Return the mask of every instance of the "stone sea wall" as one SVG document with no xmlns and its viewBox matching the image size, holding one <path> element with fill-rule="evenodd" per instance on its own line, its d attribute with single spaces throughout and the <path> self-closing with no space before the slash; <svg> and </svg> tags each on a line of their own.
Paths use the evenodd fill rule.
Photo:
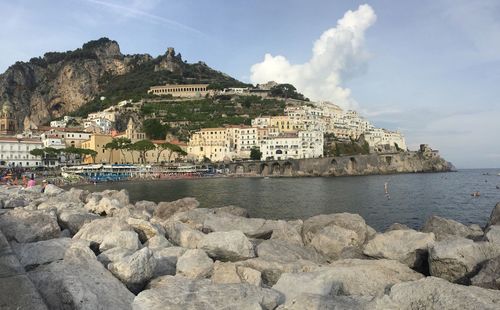
<svg viewBox="0 0 500 310">
<path fill-rule="evenodd" d="M 270 161 L 256 162 L 258 161 L 235 162 L 228 165 L 229 170 L 231 175 L 238 176 L 250 175 L 251 176 L 339 176 L 362 175 L 403 173 L 430 172 L 448 172 L 454 169 L 453 165 L 442 158 L 437 156 L 435 157 L 425 156 L 419 152 L 406 152 L 402 153 L 358 155 L 309 159 Z"/>
<path fill-rule="evenodd" d="M 269 220 L 249 217 L 245 209 L 233 206 L 213 206 L 201 209 L 197 200 L 193 198 L 157 203 L 146 201 L 131 203 L 127 192 L 110 190 L 92 193 L 79 189 L 64 190 L 49 184 L 42 195 L 40 187 L 29 188 L 0 186 L 0 309 L 298 309 L 500 309 L 500 202 L 496 205 L 486 226 L 473 225 L 467 226 L 455 221 L 433 216 L 417 231 L 396 223 L 384 232 L 376 232 L 357 214 L 343 213 L 319 215 L 303 220 Z"/>
</svg>

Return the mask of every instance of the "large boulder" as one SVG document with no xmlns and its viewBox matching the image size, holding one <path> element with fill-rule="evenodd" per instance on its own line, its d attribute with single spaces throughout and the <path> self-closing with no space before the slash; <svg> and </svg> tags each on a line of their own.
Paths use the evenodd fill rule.
<svg viewBox="0 0 500 310">
<path fill-rule="evenodd" d="M 60 188 L 55 185 L 51 184 L 47 184 L 45 187 L 43 194 L 50 196 L 55 196 L 61 194 L 65 192 L 66 191 Z"/>
<path fill-rule="evenodd" d="M 316 252 L 315 248 L 309 248 L 292 243 L 289 243 L 282 240 L 272 239 L 270 240 L 264 240 L 257 246 L 256 251 L 258 257 L 264 260 L 273 261 L 290 262 L 294 262 L 298 260 L 307 260 L 318 263 L 326 263 L 326 258 L 320 254 Z"/>
<path fill-rule="evenodd" d="M 92 213 L 90 213 L 83 209 L 77 208 L 79 209 L 66 209 L 61 211 L 58 216 L 59 222 L 61 226 L 70 231 L 74 235 L 81 229 L 84 224 L 89 223 L 94 220 L 100 218 L 100 216 Z"/>
<path fill-rule="evenodd" d="M 134 296 L 127 288 L 97 261 L 93 252 L 87 247 L 76 241 L 66 252 L 63 261 L 56 261 L 46 265 L 42 265 L 28 273 L 31 280 L 35 285 L 50 309 L 130 309 Z"/>
<path fill-rule="evenodd" d="M 261 273 L 254 269 L 247 267 L 243 266 L 239 266 L 234 263 L 228 262 L 224 262 L 216 261 L 213 267 L 213 273 L 211 279 L 213 283 L 247 283 L 252 284 L 257 286 L 261 286 L 262 282 L 261 277 Z"/>
<path fill-rule="evenodd" d="M 153 216 L 160 219 L 165 220 L 169 218 L 174 214 L 178 212 L 182 212 L 198 208 L 199 202 L 194 198 L 189 197 L 185 198 L 170 202 L 160 202 L 154 211 Z"/>
<path fill-rule="evenodd" d="M 397 260 L 411 268 L 420 269 L 424 263 L 427 264 L 428 251 L 429 247 L 433 245 L 435 241 L 433 233 L 423 233 L 410 229 L 406 230 L 394 230 L 384 233 L 378 234 L 365 245 L 363 252 L 365 255 L 376 258 L 384 258 Z"/>
<path fill-rule="evenodd" d="M 137 293 L 142 289 L 153 276 L 156 265 L 156 261 L 151 250 L 148 248 L 144 248 L 128 256 L 127 256 L 120 260 L 108 264 L 108 269 L 129 288 L 132 292 Z"/>
<path fill-rule="evenodd" d="M 215 214 L 219 214 L 223 213 L 241 217 L 249 217 L 248 210 L 244 208 L 230 205 L 231 206 L 227 206 L 211 209 L 213 210 Z"/>
<path fill-rule="evenodd" d="M 283 273 L 294 273 L 307 272 L 312 271 L 318 269 L 320 265 L 314 262 L 308 260 L 298 259 L 294 261 L 272 260 L 266 260 L 258 257 L 256 258 L 250 259 L 243 261 L 238 262 L 235 264 L 247 267 L 257 270 L 261 272 L 262 278 L 263 283 L 269 286 L 271 286 L 275 284 Z"/>
<path fill-rule="evenodd" d="M 104 218 L 93 220 L 92 222 L 84 224 L 80 230 L 74 235 L 73 239 L 81 239 L 90 241 L 99 245 L 102 243 L 105 237 L 114 232 L 121 231 L 131 231 L 133 230 L 131 226 L 121 219 L 117 218 L 109 217 L 111 218 Z"/>
<path fill-rule="evenodd" d="M 0 228 L 3 232 L 8 240 L 13 240 L 21 243 L 38 241 L 56 238 L 58 238 L 61 232 L 57 222 L 57 217 L 53 212 L 37 211 L 30 211 L 20 208 L 15 209 L 0 215 Z"/>
<path fill-rule="evenodd" d="M 134 251 L 138 250 L 140 248 L 141 244 L 139 240 L 138 235 L 135 231 L 114 231 L 104 236 L 104 237 L 99 247 L 99 251 L 105 251 L 117 247 Z"/>
<path fill-rule="evenodd" d="M 109 198 L 107 197 L 103 197 L 99 199 L 99 196 L 94 196 L 89 199 L 89 201 L 85 204 L 84 208 L 89 212 L 103 216 L 115 214 L 117 211 L 126 206 L 121 204 L 118 200 Z"/>
<path fill-rule="evenodd" d="M 125 221 L 137 232 L 142 243 L 146 242 L 149 239 L 155 236 L 161 236 L 165 235 L 165 230 L 159 225 L 152 224 L 148 221 L 141 219 L 133 218 L 129 218 Z"/>
<path fill-rule="evenodd" d="M 321 253 L 332 259 L 338 259 L 343 250 L 347 248 L 351 248 L 360 247 L 364 241 L 364 235 L 362 239 L 360 239 L 358 234 L 353 230 L 348 229 L 332 224 L 328 224 L 316 233 L 310 242 L 311 246 Z"/>
<path fill-rule="evenodd" d="M 193 249 L 197 248 L 200 241 L 204 238 L 204 234 L 201 232 L 192 228 L 186 224 L 179 222 L 171 222 L 169 221 L 164 223 L 164 227 L 169 240 L 170 240 L 177 245 L 187 248 Z"/>
<path fill-rule="evenodd" d="M 279 220 L 275 222 L 275 225 L 271 237 L 271 239 L 281 240 L 301 246 L 305 245 L 304 244 L 302 238 L 302 229 L 303 221 L 301 220 L 290 221 L 286 222 L 286 221 Z"/>
<path fill-rule="evenodd" d="M 493 225 L 488 228 L 485 235 L 485 239 L 490 242 L 500 245 L 500 225 Z"/>
<path fill-rule="evenodd" d="M 482 236 L 482 232 L 473 229 L 467 226 L 456 221 L 450 219 L 446 219 L 438 216 L 431 216 L 426 222 L 423 228 L 422 227 L 422 232 L 434 233 L 436 240 L 440 241 L 451 237 L 456 236 L 473 239 Z"/>
<path fill-rule="evenodd" d="M 164 276 L 153 280 L 148 286 L 148 289 L 141 292 L 135 299 L 132 306 L 136 310 L 187 309 L 195 310 L 216 309 L 242 309 L 246 310 L 255 309 L 275 309 L 282 301 L 282 296 L 277 292 L 271 289 L 262 288 L 252 285 L 244 283 L 240 284 L 212 284 L 209 279 L 199 280 L 194 280 L 176 276 Z"/>
<path fill-rule="evenodd" d="M 500 202 L 498 202 L 495 207 L 492 211 L 488 222 L 487 225 L 487 227 L 494 225 L 500 225 Z"/>
<path fill-rule="evenodd" d="M 212 272 L 213 262 L 203 250 L 197 249 L 191 249 L 186 251 L 183 255 L 179 257 L 177 261 L 176 272 L 177 275 L 181 275 L 190 278 L 205 278 L 209 276 Z"/>
<path fill-rule="evenodd" d="M 485 289 L 477 287 L 457 285 L 435 277 L 428 277 L 415 281 L 398 283 L 391 287 L 389 294 L 376 300 L 370 304 L 370 309 L 384 310 L 389 309 L 454 309 L 467 310 L 486 309 L 491 310 L 500 308 L 500 300 L 498 291 Z"/>
<path fill-rule="evenodd" d="M 491 289 L 495 289 L 500 290 L 500 256 L 498 256 L 485 262 L 482 266 L 478 274 L 474 276 L 471 280 L 471 284 L 473 285 Z"/>
<path fill-rule="evenodd" d="M 144 246 L 146 246 L 150 248 L 150 249 L 165 248 L 173 246 L 165 237 L 161 235 L 157 235 L 150 238 L 144 243 Z"/>
<path fill-rule="evenodd" d="M 229 214 L 223 213 L 221 214 L 209 214 L 207 215 L 203 224 L 203 231 L 208 232 L 231 231 L 238 230 L 244 233 L 247 237 L 256 238 L 270 238 L 273 232 L 275 220 L 273 221 L 257 218 L 249 218 L 236 216 Z"/>
<path fill-rule="evenodd" d="M 72 239 L 68 238 L 59 238 L 57 239 L 53 239 L 29 243 L 22 243 L 12 242 L 12 248 L 19 260 L 21 264 L 25 269 L 30 270 L 40 265 L 63 259 L 66 251 L 69 247 L 71 245 Z"/>
<path fill-rule="evenodd" d="M 358 244 L 362 244 L 374 235 L 375 231 L 371 227 L 367 225 L 363 218 L 357 214 L 343 213 L 338 213 L 336 214 L 320 215 L 314 216 L 304 221 L 302 232 L 303 239 L 306 244 L 311 242 L 315 235 L 326 227 L 333 225 L 340 227 L 346 230 L 354 231 L 357 235 L 355 243 Z"/>
<path fill-rule="evenodd" d="M 478 272 L 480 264 L 490 259 L 500 255 L 500 246 L 489 242 L 475 242 L 469 239 L 460 238 L 450 239 L 437 242 L 429 249 L 429 267 L 431 275 L 445 279 L 451 282 L 455 282 L 463 284 L 469 284 L 470 278 Z"/>
<path fill-rule="evenodd" d="M 215 232 L 205 235 L 198 244 L 198 248 L 204 250 L 211 258 L 225 261 L 237 261 L 255 257 L 253 245 L 245 235 L 240 231 L 230 231 L 228 232 Z"/>
<path fill-rule="evenodd" d="M 314 294 L 325 296 L 344 295 L 369 296 L 369 297 L 382 296 L 386 289 L 397 283 L 407 281 L 411 281 L 419 279 L 423 277 L 421 274 L 417 273 L 406 266 L 396 261 L 383 259 L 379 260 L 369 260 L 348 259 L 336 261 L 328 266 L 319 268 L 315 271 L 300 273 L 283 273 L 280 278 L 273 288 L 283 293 L 288 301 L 298 296 L 303 293 Z"/>
<path fill-rule="evenodd" d="M 181 247 L 173 246 L 165 248 L 152 248 L 153 255 L 156 261 L 156 264 L 154 272 L 154 277 L 166 275 L 176 275 L 177 263 L 178 259 L 188 250 Z"/>
</svg>

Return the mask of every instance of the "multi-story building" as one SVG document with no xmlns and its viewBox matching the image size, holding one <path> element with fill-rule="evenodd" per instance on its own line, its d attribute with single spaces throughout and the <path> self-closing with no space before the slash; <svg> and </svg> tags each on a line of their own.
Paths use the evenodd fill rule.
<svg viewBox="0 0 500 310">
<path fill-rule="evenodd" d="M 192 135 L 188 145 L 188 156 L 193 159 L 201 161 L 207 158 L 213 161 L 217 161 L 230 160 L 232 157 L 232 153 L 230 149 L 230 142 L 228 138 L 228 129 L 222 127 L 220 128 L 204 128 Z"/>
<path fill-rule="evenodd" d="M 62 120 L 54 120 L 56 121 L 51 121 L 50 123 L 50 127 L 58 128 L 62 128 L 66 127 L 67 123 L 66 121 Z"/>
<path fill-rule="evenodd" d="M 385 129 L 378 128 L 374 128 L 364 133 L 364 137 L 371 149 L 376 152 L 395 151 L 403 150 L 406 151 L 407 147 L 404 136 L 399 132 L 389 131 Z"/>
<path fill-rule="evenodd" d="M 5 100 L 0 106 L 0 135 L 13 135 L 16 133 L 17 129 L 17 122 L 14 116 L 12 104 L 9 101 Z"/>
<path fill-rule="evenodd" d="M 170 94 L 174 97 L 185 97 L 190 98 L 203 97 L 208 94 L 212 94 L 212 91 L 208 89 L 208 84 L 193 84 L 175 85 L 168 84 L 161 86 L 154 86 L 149 89 L 148 93 L 156 95 L 166 95 Z"/>
<path fill-rule="evenodd" d="M 113 126 L 113 122 L 106 118 L 92 118 L 94 119 L 86 120 L 84 123 L 84 128 L 86 131 L 93 132 L 106 133 L 110 133 L 111 130 Z"/>
<path fill-rule="evenodd" d="M 34 139 L 24 138 L 21 136 L 17 137 L 13 136 L 0 136 L 0 163 L 10 166 L 29 167 L 35 167 L 43 165 L 41 157 L 35 156 L 30 154 L 30 151 L 37 149 L 41 149 L 44 147 L 40 139 Z"/>
</svg>

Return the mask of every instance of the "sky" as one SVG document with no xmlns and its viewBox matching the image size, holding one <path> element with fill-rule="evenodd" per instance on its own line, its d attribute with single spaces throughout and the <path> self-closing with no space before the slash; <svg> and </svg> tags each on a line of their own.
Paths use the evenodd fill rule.
<svg viewBox="0 0 500 310">
<path fill-rule="evenodd" d="M 14 1 L 0 0 L 0 73 L 17 61 L 27 61 L 48 51 L 65 51 L 77 48 L 87 41 L 104 37 L 116 40 L 124 54 L 147 53 L 153 56 L 163 55 L 168 47 L 173 47 L 189 62 L 203 61 L 213 68 L 246 82 L 256 83 L 272 80 L 292 83 L 310 99 L 331 101 L 345 108 L 354 108 L 378 127 L 402 131 L 411 150 L 416 149 L 420 143 L 427 143 L 458 168 L 500 168 L 500 1 L 494 0 L 349 1 L 345 0 L 306 1 L 296 0 L 234 0 L 230 1 L 210 0 L 161 1 L 157 0 L 22 0 Z"/>
</svg>

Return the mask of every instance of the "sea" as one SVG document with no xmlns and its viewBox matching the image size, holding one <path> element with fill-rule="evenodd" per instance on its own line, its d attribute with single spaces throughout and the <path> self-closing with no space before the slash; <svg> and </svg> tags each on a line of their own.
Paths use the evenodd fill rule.
<svg viewBox="0 0 500 310">
<path fill-rule="evenodd" d="M 236 178 L 229 177 L 174 180 L 135 181 L 91 184 L 78 186 L 91 191 L 114 190 L 126 189 L 129 193 L 131 201 L 147 200 L 156 202 L 171 201 L 186 197 L 195 197 L 200 203 L 200 207 L 209 208 L 233 205 L 247 209 L 251 217 L 271 219 L 306 219 L 314 215 L 344 212 L 360 214 L 375 230 L 382 231 L 397 222 L 417 229 L 421 228 L 430 216 L 435 215 L 455 220 L 467 224 L 485 225 L 496 203 L 500 202 L 500 169 L 471 169 L 445 173 L 425 173 L 337 177 Z M 472 192 L 479 192 L 480 196 L 472 196 Z"/>
</svg>

